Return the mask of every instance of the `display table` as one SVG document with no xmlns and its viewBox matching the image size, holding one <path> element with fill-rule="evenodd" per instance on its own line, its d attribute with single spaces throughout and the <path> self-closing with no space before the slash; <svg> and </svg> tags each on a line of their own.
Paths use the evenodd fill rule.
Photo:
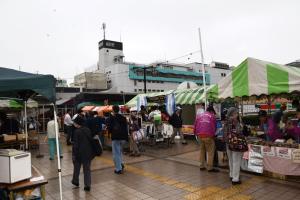
<svg viewBox="0 0 300 200">
<path fill-rule="evenodd" d="M 25 140 L 21 140 L 23 141 L 8 141 L 0 143 L 0 149 L 4 149 L 8 148 L 13 149 L 15 148 L 20 149 L 25 149 Z"/>
<path fill-rule="evenodd" d="M 32 175 L 31 179 L 22 181 L 12 184 L 6 184 L 0 183 L 0 188 L 8 191 L 9 197 L 10 200 L 14 200 L 15 198 L 14 194 L 16 193 L 14 192 L 20 192 L 24 191 L 28 189 L 33 189 L 38 188 L 40 189 L 41 197 L 41 198 L 45 200 L 45 185 L 49 182 L 44 178 L 40 179 L 42 180 L 35 181 L 31 181 L 32 179 L 37 178 L 42 176 L 40 172 L 34 167 L 32 167 Z"/>
<path fill-rule="evenodd" d="M 249 151 L 244 153 L 242 164 L 242 169 L 251 172 L 262 173 L 266 171 L 269 172 L 286 176 L 300 176 L 300 163 L 296 163 L 292 158 L 293 152 L 297 149 L 293 148 L 282 147 L 255 145 L 251 145 L 250 143 L 249 147 Z"/>
<path fill-rule="evenodd" d="M 263 159 L 264 170 L 275 173 L 283 175 L 300 176 L 300 164 L 296 163 L 294 163 L 292 162 L 294 161 L 283 158 L 275 157 L 264 156 Z"/>
</svg>

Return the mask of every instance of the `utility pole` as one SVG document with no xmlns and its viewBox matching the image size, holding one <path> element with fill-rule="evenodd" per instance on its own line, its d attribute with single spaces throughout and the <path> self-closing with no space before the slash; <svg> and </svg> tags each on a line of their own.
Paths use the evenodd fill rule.
<svg viewBox="0 0 300 200">
<path fill-rule="evenodd" d="M 102 24 L 103 33 L 104 41 L 105 39 L 106 24 L 105 23 Z"/>
<path fill-rule="evenodd" d="M 202 70 L 203 85 L 204 87 L 204 95 L 205 107 L 205 111 L 207 107 L 207 101 L 206 86 L 205 70 L 204 61 L 204 59 L 202 46 L 201 33 L 200 28 L 198 28 L 199 37 L 200 49 L 201 56 Z"/>
<path fill-rule="evenodd" d="M 144 81 L 144 93 L 146 94 L 147 93 L 146 80 L 146 69 L 148 68 L 144 67 L 143 69 Z"/>
</svg>

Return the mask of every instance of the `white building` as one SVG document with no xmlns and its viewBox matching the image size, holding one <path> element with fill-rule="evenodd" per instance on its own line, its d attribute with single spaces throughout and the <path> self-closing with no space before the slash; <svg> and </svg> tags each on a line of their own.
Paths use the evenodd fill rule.
<svg viewBox="0 0 300 200">
<path fill-rule="evenodd" d="M 79 74 L 74 77 L 74 86 L 76 87 L 80 87 L 88 89 L 103 89 L 101 90 L 107 89 L 107 82 L 106 75 L 103 73 L 99 72 L 95 71 L 97 72 L 86 72 Z"/>
<path fill-rule="evenodd" d="M 179 84 L 185 81 L 193 81 L 199 85 L 203 84 L 202 78 L 201 63 L 193 63 L 186 65 L 182 65 L 174 63 L 164 62 L 158 62 L 148 65 L 124 62 L 123 45 L 121 42 L 106 40 L 99 41 L 99 59 L 96 71 L 106 74 L 108 92 L 117 93 L 144 93 L 144 70 L 146 73 L 146 88 L 147 92 L 156 92 L 169 90 L 177 88 Z M 225 64 L 226 68 L 219 67 L 212 63 L 212 65 L 206 65 L 206 79 L 207 85 L 217 83 L 221 78 L 226 76 L 230 72 L 229 66 Z"/>
</svg>

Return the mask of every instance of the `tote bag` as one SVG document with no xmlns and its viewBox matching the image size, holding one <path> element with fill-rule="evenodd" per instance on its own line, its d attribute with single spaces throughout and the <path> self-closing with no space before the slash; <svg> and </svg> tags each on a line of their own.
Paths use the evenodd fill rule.
<svg viewBox="0 0 300 200">
<path fill-rule="evenodd" d="M 92 142 L 92 148 L 96 156 L 101 156 L 103 152 L 103 147 L 100 139 L 98 135 L 95 135 L 92 139 L 91 144 Z"/>
<path fill-rule="evenodd" d="M 232 151 L 240 152 L 244 152 L 248 151 L 248 147 L 247 142 L 244 135 L 240 134 L 239 134 L 235 131 L 231 131 L 228 136 L 228 141 L 229 149 Z"/>
</svg>

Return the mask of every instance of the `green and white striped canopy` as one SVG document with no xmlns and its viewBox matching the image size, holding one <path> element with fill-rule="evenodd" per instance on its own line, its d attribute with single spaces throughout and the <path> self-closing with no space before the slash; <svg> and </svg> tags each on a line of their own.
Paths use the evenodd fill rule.
<svg viewBox="0 0 300 200">
<path fill-rule="evenodd" d="M 252 58 L 248 58 L 244 61 L 229 74 L 216 85 L 215 85 L 209 89 L 208 95 L 210 98 L 221 99 L 246 96 L 251 96 L 255 95 L 257 96 L 265 94 L 268 95 L 272 94 L 289 93 L 296 91 L 300 91 L 300 70 L 299 68 L 281 65 Z"/>
<path fill-rule="evenodd" d="M 175 96 L 176 104 L 181 105 L 192 105 L 197 104 L 203 102 L 204 102 L 204 87 L 200 87 L 198 88 L 190 89 L 178 90 L 175 92 Z"/>
<path fill-rule="evenodd" d="M 177 105 L 191 105 L 200 103 L 204 101 L 204 96 L 203 94 L 204 90 L 203 86 L 198 88 L 189 89 L 171 90 L 163 92 L 154 93 L 140 94 L 136 96 L 128 102 L 125 105 L 129 107 L 134 107 L 136 106 L 138 97 L 141 96 L 153 97 L 158 96 L 164 96 L 173 93 L 175 94 L 175 101 Z"/>
</svg>

